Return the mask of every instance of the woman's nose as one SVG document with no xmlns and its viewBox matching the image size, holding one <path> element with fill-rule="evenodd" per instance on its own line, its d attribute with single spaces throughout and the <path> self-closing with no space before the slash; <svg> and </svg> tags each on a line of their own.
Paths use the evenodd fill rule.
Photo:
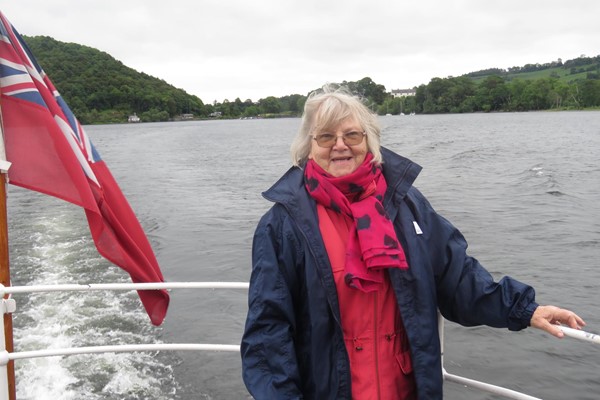
<svg viewBox="0 0 600 400">
<path fill-rule="evenodd" d="M 332 147 L 347 147 L 343 139 L 343 135 L 338 135 L 337 137 L 336 135 L 336 140 L 334 146 Z"/>
</svg>

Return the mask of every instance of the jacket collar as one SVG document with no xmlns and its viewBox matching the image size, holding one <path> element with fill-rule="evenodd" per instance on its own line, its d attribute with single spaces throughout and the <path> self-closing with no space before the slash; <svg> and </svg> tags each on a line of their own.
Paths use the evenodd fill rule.
<svg viewBox="0 0 600 400">
<path fill-rule="evenodd" d="M 383 159 L 383 172 L 388 188 L 384 201 L 384 205 L 391 196 L 397 196 L 396 200 L 402 199 L 407 193 L 412 186 L 422 168 L 421 166 L 404 157 L 397 154 L 386 148 L 382 147 L 381 151 Z"/>
<path fill-rule="evenodd" d="M 381 151 L 383 159 L 383 173 L 387 183 L 388 187 L 384 202 L 391 200 L 393 198 L 396 200 L 403 198 L 411 187 L 422 168 L 422 167 L 408 159 L 393 152 L 386 148 L 382 147 Z M 292 206 L 296 205 L 300 198 L 309 196 L 304 188 L 303 169 L 299 167 L 292 167 L 269 189 L 262 194 L 268 200 L 288 206 Z"/>
</svg>

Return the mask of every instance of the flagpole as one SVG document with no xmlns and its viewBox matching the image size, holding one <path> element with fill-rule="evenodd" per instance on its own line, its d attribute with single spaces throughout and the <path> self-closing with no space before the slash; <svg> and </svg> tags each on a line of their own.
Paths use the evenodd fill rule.
<svg viewBox="0 0 600 400">
<path fill-rule="evenodd" d="M 7 200 L 7 193 L 6 189 L 7 183 L 6 172 L 11 163 L 7 163 L 5 154 L 1 107 L 0 110 L 0 283 L 5 286 L 10 286 L 9 252 L 8 239 Z M 14 351 L 13 342 L 13 333 L 12 314 L 9 312 L 3 312 L 4 329 L 5 349 L 9 353 Z M 16 400 L 16 391 L 15 380 L 14 361 L 9 361 L 7 365 L 7 375 L 9 400 Z M 9 295 L 5 295 L 3 301 L 9 297 Z"/>
</svg>

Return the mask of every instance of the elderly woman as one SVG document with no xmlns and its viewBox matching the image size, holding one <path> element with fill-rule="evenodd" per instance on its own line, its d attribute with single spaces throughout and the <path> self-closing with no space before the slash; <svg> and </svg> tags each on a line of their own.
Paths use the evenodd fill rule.
<svg viewBox="0 0 600 400">
<path fill-rule="evenodd" d="M 440 347 L 437 319 L 438 310 L 449 320 L 468 326 L 484 324 L 516 331 L 531 325 L 561 338 L 563 332 L 554 325 L 562 322 L 573 328 L 583 327 L 584 321 L 571 311 L 537 304 L 533 288 L 507 276 L 497 283 L 477 260 L 467 255 L 467 243 L 458 230 L 434 211 L 426 199 L 412 184 L 421 169 L 418 165 L 380 146 L 380 129 L 376 117 L 359 100 L 343 90 L 325 87 L 323 91 L 310 95 L 306 103 L 300 129 L 291 149 L 294 166 L 263 196 L 275 204 L 258 223 L 253 242 L 253 264 L 249 294 L 249 309 L 241 347 L 244 382 L 255 399 L 441 399 L 443 395 Z"/>
</svg>

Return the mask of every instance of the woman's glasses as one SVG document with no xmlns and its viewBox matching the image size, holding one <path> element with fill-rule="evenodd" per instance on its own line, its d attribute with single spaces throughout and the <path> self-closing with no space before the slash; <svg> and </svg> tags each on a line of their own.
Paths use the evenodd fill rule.
<svg viewBox="0 0 600 400">
<path fill-rule="evenodd" d="M 349 146 L 353 146 L 362 143 L 363 139 L 367 132 L 350 131 L 352 132 L 347 132 L 340 136 L 337 136 L 332 133 L 322 133 L 312 137 L 317 142 L 318 146 L 325 148 L 329 148 L 334 146 L 337 141 L 338 137 L 341 137 L 345 145 Z"/>
</svg>

